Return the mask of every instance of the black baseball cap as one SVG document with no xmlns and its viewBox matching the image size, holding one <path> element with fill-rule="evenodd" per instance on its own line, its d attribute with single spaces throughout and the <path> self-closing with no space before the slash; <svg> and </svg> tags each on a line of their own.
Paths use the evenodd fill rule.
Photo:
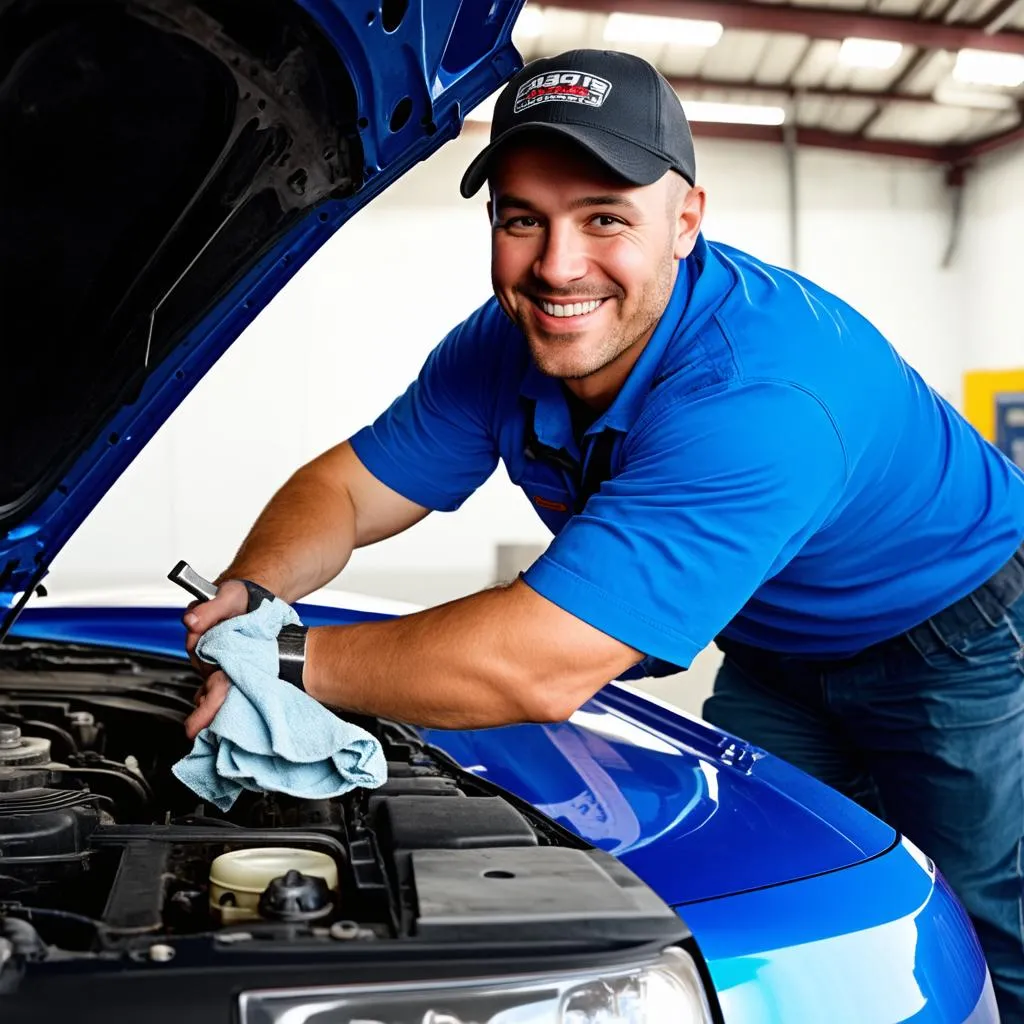
<svg viewBox="0 0 1024 1024">
<path fill-rule="evenodd" d="M 472 162 L 463 177 L 460 189 L 466 199 L 474 195 L 487 178 L 495 153 L 511 139 L 529 132 L 545 132 L 571 139 L 626 181 L 639 186 L 655 183 L 670 169 L 679 172 L 691 185 L 695 183 L 695 159 L 691 131 L 678 96 L 662 75 L 649 63 L 633 55 L 617 51 L 580 49 L 531 62 L 504 87 L 496 102 L 488 145 Z"/>
</svg>

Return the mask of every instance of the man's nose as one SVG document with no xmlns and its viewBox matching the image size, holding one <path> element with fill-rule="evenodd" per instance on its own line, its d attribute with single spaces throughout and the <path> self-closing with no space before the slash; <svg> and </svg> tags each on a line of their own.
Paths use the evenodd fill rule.
<svg viewBox="0 0 1024 1024">
<path fill-rule="evenodd" d="M 566 225 L 551 224 L 546 232 L 543 248 L 535 262 L 534 271 L 537 278 L 554 288 L 564 287 L 585 276 L 587 271 L 587 261 L 585 247 L 576 232 Z"/>
</svg>

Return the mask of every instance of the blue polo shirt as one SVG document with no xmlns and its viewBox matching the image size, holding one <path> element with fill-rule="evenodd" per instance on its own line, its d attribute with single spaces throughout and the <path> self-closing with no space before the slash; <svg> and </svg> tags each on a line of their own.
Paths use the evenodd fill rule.
<svg viewBox="0 0 1024 1024">
<path fill-rule="evenodd" d="M 680 269 L 668 308 L 617 397 L 576 443 L 561 381 L 542 375 L 532 363 L 524 337 L 492 298 L 433 350 L 417 379 L 378 420 L 351 439 L 357 455 L 372 474 L 404 497 L 433 510 L 455 510 L 501 463 L 555 536 L 546 551 L 523 575 L 526 583 L 553 603 L 655 660 L 682 667 L 719 634 L 773 651 L 843 657 L 907 630 L 973 590 L 1009 559 L 1024 535 L 1024 475 L 926 384 L 867 320 L 834 296 L 799 276 L 702 238 Z M 610 461 L 610 475 L 578 510 L 577 497 L 587 462 L 599 447 Z"/>
</svg>

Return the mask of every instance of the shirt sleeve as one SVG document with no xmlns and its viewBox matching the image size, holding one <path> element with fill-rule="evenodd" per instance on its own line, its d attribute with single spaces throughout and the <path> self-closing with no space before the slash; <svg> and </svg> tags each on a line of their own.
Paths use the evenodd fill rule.
<svg viewBox="0 0 1024 1024">
<path fill-rule="evenodd" d="M 493 424 L 496 392 L 501 376 L 495 364 L 507 326 L 500 309 L 494 301 L 480 308 L 446 337 L 430 354 L 415 381 L 370 425 L 359 431 L 349 440 L 362 464 L 379 480 L 403 496 L 427 508 L 440 511 L 455 511 L 491 474 L 497 465 L 498 451 Z"/>
<path fill-rule="evenodd" d="M 723 629 L 765 580 L 779 571 L 831 515 L 843 491 L 848 469 L 842 440 L 829 414 L 816 397 L 789 383 L 749 380 L 700 397 L 684 396 L 651 407 L 624 442 L 622 467 L 588 502 L 582 513 L 573 517 L 540 558 L 522 575 L 527 584 L 563 609 L 647 655 L 683 667 Z"/>
</svg>

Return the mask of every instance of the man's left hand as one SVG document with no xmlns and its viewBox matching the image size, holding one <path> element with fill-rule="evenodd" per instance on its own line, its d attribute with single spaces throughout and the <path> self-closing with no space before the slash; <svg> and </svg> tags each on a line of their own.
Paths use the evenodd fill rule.
<svg viewBox="0 0 1024 1024">
<path fill-rule="evenodd" d="M 189 739 L 193 739 L 203 729 L 209 726 L 225 701 L 231 682 L 222 670 L 216 669 L 211 673 L 197 693 L 195 698 L 196 710 L 189 715 L 185 723 L 185 730 Z"/>
</svg>

